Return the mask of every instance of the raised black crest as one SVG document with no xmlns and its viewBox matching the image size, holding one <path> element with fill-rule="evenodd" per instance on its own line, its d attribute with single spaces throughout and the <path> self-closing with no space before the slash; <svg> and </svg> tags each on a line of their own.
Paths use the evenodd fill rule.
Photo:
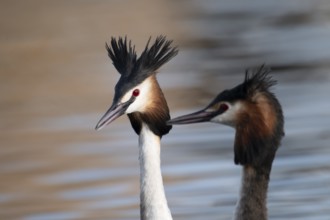
<svg viewBox="0 0 330 220">
<path fill-rule="evenodd" d="M 255 69 L 247 69 L 245 72 L 245 78 L 243 82 L 232 89 L 228 89 L 223 91 L 208 105 L 213 106 L 214 104 L 222 101 L 226 101 L 230 102 L 240 100 L 250 100 L 259 92 L 269 92 L 269 88 L 276 84 L 276 81 L 272 79 L 272 78 L 269 74 L 271 70 L 270 68 L 264 65 L 262 65 Z"/>
<path fill-rule="evenodd" d="M 162 35 L 157 37 L 154 43 L 149 47 L 149 45 L 151 38 L 149 38 L 148 42 L 144 50 L 138 59 L 135 49 L 135 46 L 132 46 L 131 41 L 127 41 L 126 36 L 125 38 L 119 37 L 118 40 L 112 36 L 111 40 L 110 45 L 106 44 L 106 48 L 109 56 L 118 72 L 122 75 L 121 76 L 115 88 L 115 94 L 114 101 L 118 101 L 120 97 L 135 86 L 143 82 L 145 79 L 154 74 L 156 74 L 157 69 L 167 62 L 172 58 L 177 55 L 178 51 L 177 47 L 171 47 L 172 40 L 166 40 L 165 36 Z"/>
<path fill-rule="evenodd" d="M 130 75 L 135 65 L 136 65 L 137 57 L 135 50 L 135 47 L 131 45 L 131 41 L 127 42 L 127 38 L 125 37 L 126 38 L 119 37 L 118 41 L 117 42 L 116 38 L 112 37 L 111 40 L 110 47 L 106 42 L 106 48 L 108 52 L 108 55 L 112 61 L 114 66 L 121 75 L 126 76 Z"/>
<path fill-rule="evenodd" d="M 151 75 L 155 73 L 157 69 L 167 62 L 176 55 L 177 55 L 178 51 L 177 47 L 171 47 L 172 40 L 166 40 L 165 36 L 161 36 L 163 35 L 157 37 L 154 43 L 149 47 L 149 45 L 151 38 L 149 38 L 148 42 L 144 50 L 138 59 L 135 50 L 135 46 L 132 46 L 131 41 L 128 42 L 126 37 L 124 38 L 119 37 L 118 40 L 112 36 L 110 46 L 106 43 L 106 47 L 109 56 L 118 72 L 125 78 L 130 81 L 136 81 L 139 83 Z"/>
<path fill-rule="evenodd" d="M 168 106 L 154 75 L 158 69 L 176 55 L 177 55 L 178 51 L 177 47 L 171 47 L 172 41 L 167 39 L 163 36 L 158 36 L 154 42 L 149 46 L 151 38 L 150 37 L 145 48 L 138 58 L 135 49 L 131 42 L 124 38 L 119 37 L 118 40 L 112 36 L 110 45 L 106 44 L 106 48 L 109 56 L 118 72 L 122 75 L 121 76 L 115 88 L 114 102 L 118 102 L 123 95 L 128 91 L 142 82 L 149 77 L 152 77 L 154 87 L 152 92 L 155 99 L 149 101 L 148 112 L 135 112 L 128 114 L 130 120 L 133 128 L 137 134 L 141 133 L 142 123 L 146 123 L 149 127 L 156 135 L 161 136 L 168 133 L 172 126 L 167 125 L 166 121 L 170 119 Z"/>
<path fill-rule="evenodd" d="M 269 74 L 271 71 L 270 67 L 264 66 L 266 65 L 261 65 L 259 68 L 255 69 L 247 69 L 245 72 L 245 79 L 242 85 L 245 93 L 250 97 L 257 92 L 268 91 L 269 88 L 273 86 L 277 83 Z"/>
<path fill-rule="evenodd" d="M 246 70 L 244 82 L 234 89 L 239 88 L 240 92 L 245 94 L 244 100 L 249 102 L 245 107 L 247 112 L 240 113 L 239 123 L 236 127 L 236 133 L 234 150 L 235 154 L 235 164 L 252 165 L 256 166 L 267 162 L 271 162 L 265 167 L 270 167 L 276 151 L 284 134 L 284 122 L 282 108 L 280 103 L 273 93 L 268 90 L 277 83 L 269 74 L 271 69 L 262 65 L 258 69 L 252 70 Z"/>
</svg>

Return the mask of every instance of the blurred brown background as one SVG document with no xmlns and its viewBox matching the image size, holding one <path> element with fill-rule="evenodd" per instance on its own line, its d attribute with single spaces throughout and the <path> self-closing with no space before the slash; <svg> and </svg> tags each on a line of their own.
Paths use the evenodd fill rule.
<svg viewBox="0 0 330 220">
<path fill-rule="evenodd" d="M 39 0 L 1 0 L 0 5 L 0 168 L 0 220 L 119 219 L 137 219 L 139 215 L 139 196 L 137 138 L 125 116 L 100 132 L 93 131 L 95 124 L 111 103 L 114 85 L 119 77 L 108 58 L 104 46 L 111 36 L 127 36 L 136 46 L 138 53 L 142 50 L 150 36 L 165 35 L 180 47 L 180 53 L 160 70 L 158 77 L 174 117 L 192 111 L 205 105 L 220 91 L 240 83 L 245 69 L 267 62 L 273 69 L 274 77 L 279 82 L 274 91 L 282 102 L 286 118 L 286 136 L 275 160 L 270 186 L 268 203 L 270 219 L 300 219 L 327 220 L 330 215 L 330 150 L 329 146 L 330 132 L 329 72 L 330 50 L 330 3 L 326 1 L 301 0 L 283 1 L 207 1 L 98 0 L 94 1 L 82 0 L 59 1 Z M 234 130 L 222 126 L 210 124 L 176 127 L 163 139 L 162 162 L 167 197 L 174 219 L 229 219 L 232 215 L 237 198 L 240 181 L 240 168 L 234 165 L 232 151 Z"/>
</svg>

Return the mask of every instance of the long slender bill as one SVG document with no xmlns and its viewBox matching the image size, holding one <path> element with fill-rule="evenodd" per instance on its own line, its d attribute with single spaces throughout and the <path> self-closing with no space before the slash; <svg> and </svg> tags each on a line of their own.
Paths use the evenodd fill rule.
<svg viewBox="0 0 330 220">
<path fill-rule="evenodd" d="M 208 109 L 204 109 L 200 111 L 199 111 L 189 114 L 172 119 L 166 122 L 170 125 L 177 124 L 189 124 L 194 123 L 207 122 L 211 120 L 215 115 L 215 112 L 211 112 L 206 110 Z"/>
<path fill-rule="evenodd" d="M 104 127 L 112 122 L 119 117 L 124 114 L 130 103 L 126 102 L 125 103 L 117 104 L 113 104 L 102 117 L 97 124 L 95 128 L 96 130 L 100 130 Z"/>
</svg>

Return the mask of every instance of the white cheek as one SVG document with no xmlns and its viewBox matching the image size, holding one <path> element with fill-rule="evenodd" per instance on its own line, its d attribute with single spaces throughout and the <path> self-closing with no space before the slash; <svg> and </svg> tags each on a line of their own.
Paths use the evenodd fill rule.
<svg viewBox="0 0 330 220">
<path fill-rule="evenodd" d="M 233 114 L 227 110 L 228 111 L 220 115 L 218 115 L 214 117 L 210 120 L 211 122 L 218 123 L 226 125 L 233 127 L 235 127 L 235 119 Z"/>
<path fill-rule="evenodd" d="M 143 112 L 145 108 L 145 103 L 141 97 L 142 94 L 141 94 L 137 97 L 136 97 L 135 101 L 127 108 L 126 113 L 139 112 Z"/>
<path fill-rule="evenodd" d="M 240 102 L 236 102 L 232 105 L 228 103 L 227 104 L 229 107 L 229 109 L 225 112 L 212 118 L 210 121 L 216 123 L 218 123 L 226 125 L 233 127 L 235 127 L 236 123 L 237 114 L 242 110 L 243 106 L 244 105 Z"/>
<path fill-rule="evenodd" d="M 135 98 L 134 102 L 127 108 L 126 113 L 140 112 L 144 112 L 147 105 L 149 95 L 148 97 L 148 95 L 150 92 L 151 84 L 150 80 L 145 80 L 144 82 L 136 87 L 135 87 L 126 93 L 121 100 L 122 103 L 128 101 L 132 96 L 132 94 L 135 89 L 139 89 L 140 91 L 139 95 Z"/>
</svg>

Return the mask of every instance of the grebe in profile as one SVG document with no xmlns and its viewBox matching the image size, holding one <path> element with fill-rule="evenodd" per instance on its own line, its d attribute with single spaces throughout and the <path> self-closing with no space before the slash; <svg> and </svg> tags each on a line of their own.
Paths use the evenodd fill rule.
<svg viewBox="0 0 330 220">
<path fill-rule="evenodd" d="M 270 69 L 262 66 L 253 72 L 247 70 L 245 74 L 245 79 L 243 83 L 231 89 L 222 91 L 207 107 L 200 111 L 170 120 L 167 124 L 186 124 L 204 122 L 208 121 L 228 125 L 236 129 L 234 145 L 234 163 L 243 166 L 243 174 L 239 200 L 237 205 L 234 219 L 239 220 L 267 220 L 267 209 L 266 205 L 268 185 L 273 161 L 277 150 L 284 135 L 284 120 L 281 105 L 275 96 L 269 89 L 277 83 L 269 75 Z"/>
</svg>

